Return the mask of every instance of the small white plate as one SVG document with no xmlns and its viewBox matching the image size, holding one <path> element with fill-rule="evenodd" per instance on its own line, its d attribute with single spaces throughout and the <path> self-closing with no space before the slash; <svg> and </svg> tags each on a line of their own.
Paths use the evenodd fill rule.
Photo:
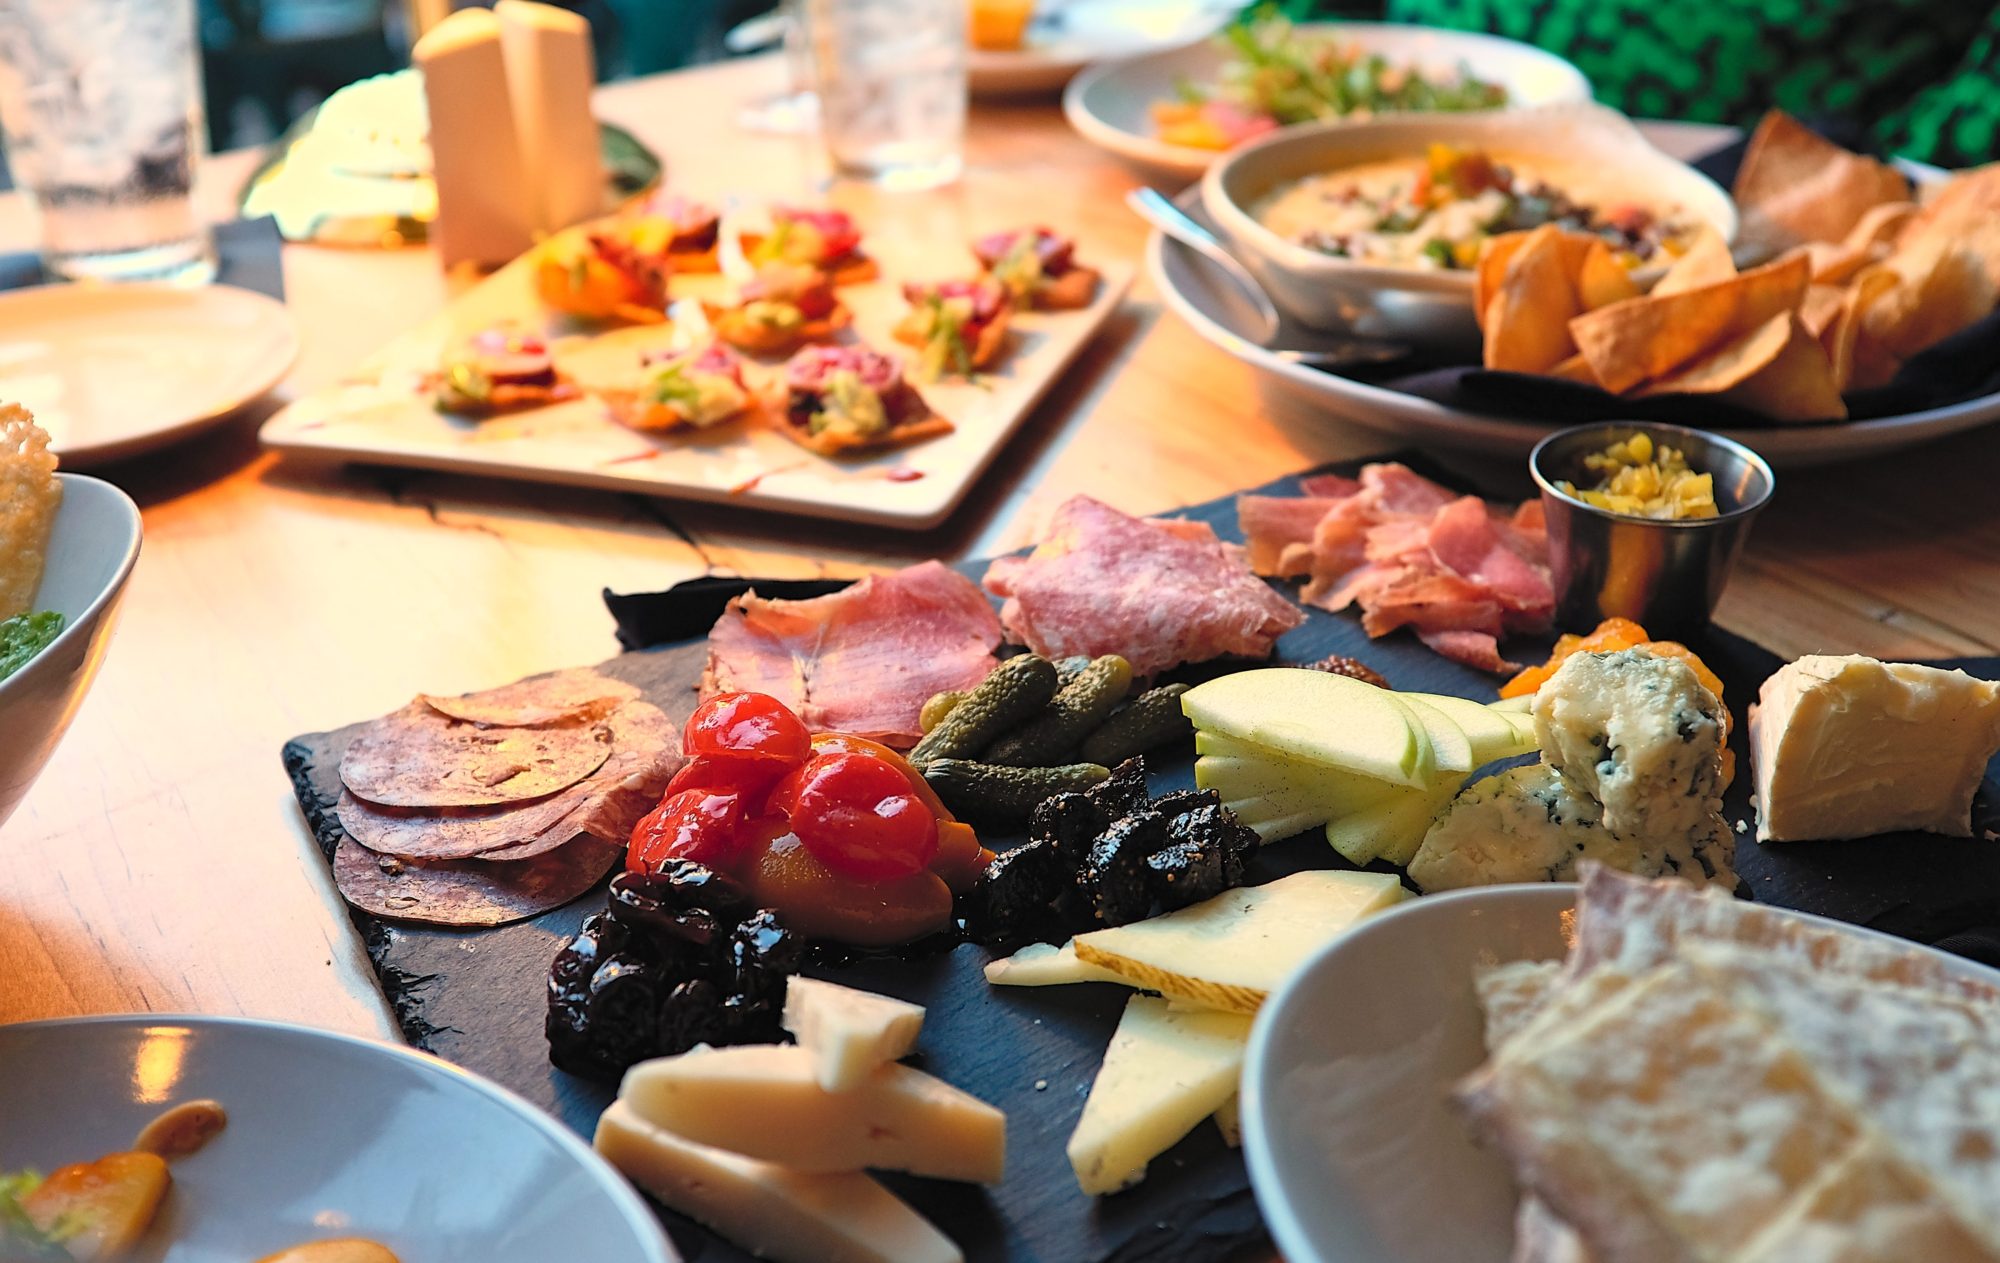
<svg viewBox="0 0 2000 1263">
<path fill-rule="evenodd" d="M 542 1263 L 570 1259 L 604 1263 L 672 1263 L 677 1257 L 648 1207 L 613 1170 L 564 1127 L 510 1093 L 435 1058 L 401 1047 L 292 1026 L 236 1019 L 134 1016 L 29 1023 L 0 1029 L 0 1172 L 86 1160 L 129 1146 L 140 1127 L 175 1102 L 212 1097 L 229 1112 L 228 1128 L 197 1154 L 174 1163 L 170 1199 L 137 1259 L 144 1263 L 241 1263 L 307 1240 L 353 1235 L 378 1240 L 410 1263 L 446 1259 L 499 1263 Z"/>
<path fill-rule="evenodd" d="M 0 398 L 21 402 L 35 413 L 65 468 L 76 469 L 136 455 L 174 441 L 218 421 L 275 386 L 289 370 L 298 352 L 297 333 L 284 305 L 264 295 L 224 285 L 189 289 L 149 284 L 96 285 L 44 285 L 0 294 Z"/>
<path fill-rule="evenodd" d="M 1292 1263 L 1506 1263 L 1511 1257 L 1516 1191 L 1501 1159 L 1476 1147 L 1447 1099 L 1453 1085 L 1485 1060 L 1482 1017 L 1471 983 L 1475 964 L 1559 959 L 1566 954 L 1574 885 L 1497 886 L 1422 897 L 1371 919 L 1312 959 L 1263 1006 L 1252 1032 L 1242 1090 L 1244 1149 L 1257 1200 L 1280 1251 Z M 1936 955 L 1909 941 L 1802 913 L 1788 913 L 1805 922 Z M 1967 960 L 1938 954 L 1952 971 L 1992 982 L 1992 972 Z"/>
<path fill-rule="evenodd" d="M 1179 83 L 1213 84 L 1229 54 L 1211 41 L 1094 67 L 1070 81 L 1062 102 L 1071 125 L 1089 141 L 1145 167 L 1189 179 L 1198 178 L 1221 152 L 1171 144 L 1157 138 L 1150 111 L 1154 101 L 1176 99 Z M 1538 48 L 1495 36 L 1406 25 L 1359 23 L 1301 23 L 1300 31 L 1334 35 L 1365 51 L 1382 55 L 1392 64 L 1416 66 L 1436 76 L 1469 68 L 1474 76 L 1506 86 L 1514 108 L 1591 101 L 1590 82 L 1570 62 Z"/>
<path fill-rule="evenodd" d="M 970 48 L 968 55 L 969 90 L 985 96 L 1056 92 L 1085 66 L 1093 62 L 1182 47 L 1211 36 L 1235 14 L 1238 4 L 1213 0 L 1074 0 L 1041 4 L 1019 50 L 998 51 Z"/>
</svg>

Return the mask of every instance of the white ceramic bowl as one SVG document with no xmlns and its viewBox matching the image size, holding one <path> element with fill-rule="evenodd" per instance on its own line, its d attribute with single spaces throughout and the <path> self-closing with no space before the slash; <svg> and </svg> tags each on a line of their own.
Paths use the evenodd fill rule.
<svg viewBox="0 0 2000 1263">
<path fill-rule="evenodd" d="M 1090 142 L 1146 168 L 1193 180 L 1223 155 L 1217 151 L 1172 144 L 1158 138 L 1149 110 L 1155 101 L 1176 99 L 1180 82 L 1215 83 L 1228 54 L 1211 40 L 1176 49 L 1097 65 L 1071 80 L 1063 99 L 1065 115 L 1073 127 Z M 1454 74 L 1465 66 L 1478 78 L 1503 85 L 1516 108 L 1591 101 L 1590 82 L 1570 62 L 1533 46 L 1490 35 L 1399 24 L 1330 22 L 1301 24 L 1300 31 L 1335 35 L 1365 52 L 1379 54 L 1393 64 L 1414 66 L 1432 75 Z"/>
<path fill-rule="evenodd" d="M 0 1170 L 46 1169 L 128 1147 L 140 1127 L 171 1104 L 207 1097 L 221 1102 L 230 1117 L 226 1129 L 199 1152 L 174 1163 L 170 1198 L 139 1263 L 242 1263 L 308 1240 L 336 1237 L 374 1238 L 411 1263 L 451 1260 L 483 1263 L 671 1263 L 677 1257 L 642 1198 L 578 1137 L 519 1097 L 433 1057 L 398 1046 L 284 1024 L 224 1018 L 135 1015 L 0 1027 Z"/>
<path fill-rule="evenodd" d="M 119 488 L 90 476 L 60 473 L 64 496 L 53 527 L 46 568 L 32 609 L 54 609 L 65 616 L 65 630 L 35 658 L 0 682 L 0 827 L 24 797 L 72 720 L 106 653 L 120 597 L 140 550 L 141 520 L 137 505 Z"/>
<path fill-rule="evenodd" d="M 1202 183 L 1202 205 L 1236 253 L 1287 313 L 1309 325 L 1443 346 L 1463 345 L 1478 336 L 1472 310 L 1472 272 L 1392 267 L 1330 256 L 1285 239 L 1255 220 L 1251 207 L 1268 194 L 1293 180 L 1368 162 L 1421 157 L 1430 143 L 1482 148 L 1560 170 L 1586 167 L 1617 174 L 1614 183 L 1626 196 L 1652 204 L 1677 207 L 1693 220 L 1710 224 L 1732 241 L 1737 227 L 1736 208 L 1727 194 L 1699 171 L 1655 149 L 1623 115 L 1598 106 L 1560 106 L 1539 110 L 1457 115 L 1386 116 L 1364 123 L 1313 125 L 1285 129 L 1234 151 L 1209 169 Z"/>
</svg>

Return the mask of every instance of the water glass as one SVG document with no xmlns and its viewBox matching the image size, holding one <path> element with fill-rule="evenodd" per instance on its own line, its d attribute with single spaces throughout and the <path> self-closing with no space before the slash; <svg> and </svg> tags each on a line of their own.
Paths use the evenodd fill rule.
<svg viewBox="0 0 2000 1263">
<path fill-rule="evenodd" d="M 966 41 L 966 0 L 802 0 L 803 32 L 825 141 L 836 173 L 865 179 L 889 188 L 928 188 L 951 182 L 961 171 L 967 96 Z"/>
<path fill-rule="evenodd" d="M 12 175 L 40 210 L 45 265 L 52 274 L 69 279 L 156 280 L 198 285 L 214 277 L 213 247 L 192 203 L 192 181 L 202 148 L 203 118 L 194 0 L 0 0 L 0 120 Z"/>
</svg>

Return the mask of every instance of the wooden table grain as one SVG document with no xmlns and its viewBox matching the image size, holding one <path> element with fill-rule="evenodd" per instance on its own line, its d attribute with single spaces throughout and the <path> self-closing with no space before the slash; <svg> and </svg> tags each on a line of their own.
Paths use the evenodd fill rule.
<svg viewBox="0 0 2000 1263">
<path fill-rule="evenodd" d="M 1250 370 L 1197 339 L 1143 281 L 957 516 L 922 537 L 607 494 L 433 475 L 295 464 L 259 451 L 254 435 L 268 402 L 196 441 L 106 471 L 143 505 L 146 539 L 108 662 L 74 727 L 0 841 L 0 1021 L 123 1011 L 247 1014 L 384 1037 L 395 1030 L 294 804 L 277 755 L 285 737 L 389 710 L 419 691 L 461 691 L 607 656 L 616 649 L 598 591 L 653 589 L 711 570 L 761 574 L 856 573 L 931 555 L 971 556 L 1027 542 L 1053 505 L 1079 491 L 1140 513 L 1214 497 L 1315 463 L 1383 450 L 1394 442 L 1262 390 Z M 1787 474 L 1721 610 L 1724 624 L 1785 654 L 1834 650 L 1909 657 L 2000 652 L 2000 428 L 1855 466 Z M 936 194 L 892 195 L 841 187 L 832 194 L 878 233 L 947 208 L 992 223 L 1041 221 L 1079 235 L 1085 256 L 1137 258 L 1144 235 L 1121 201 L 1142 176 L 1083 143 L 1044 101 L 974 108 L 965 180 Z M 809 196 L 822 176 L 811 142 L 736 128 L 740 106 L 782 88 L 779 63 L 764 58 L 606 88 L 599 108 L 664 154 L 672 183 L 698 196 Z M 278 399 L 325 386 L 393 333 L 434 310 L 452 291 L 430 255 L 287 247 L 284 276 L 306 349 Z M 205 172 L 206 197 L 221 215 L 250 158 L 225 154 Z M 28 245 L 32 229 L 18 200 L 0 200 L 0 245 Z"/>
</svg>

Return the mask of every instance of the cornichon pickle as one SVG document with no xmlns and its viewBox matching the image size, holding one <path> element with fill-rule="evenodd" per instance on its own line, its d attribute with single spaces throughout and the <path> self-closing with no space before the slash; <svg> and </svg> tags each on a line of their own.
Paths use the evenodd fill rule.
<svg viewBox="0 0 2000 1263">
<path fill-rule="evenodd" d="M 934 695 L 924 703 L 920 711 L 919 724 L 923 733 L 928 734 L 954 709 L 969 696 L 965 690 L 952 690 Z"/>
<path fill-rule="evenodd" d="M 993 744 L 984 755 L 985 762 L 1015 766 L 1044 766 L 1069 760 L 1085 737 L 1101 725 L 1129 692 L 1132 676 L 1130 665 L 1123 657 L 1108 655 L 1096 659 L 1068 684 L 1057 691 L 1041 715 Z"/>
<path fill-rule="evenodd" d="M 919 766 L 939 758 L 964 758 L 974 756 L 1001 735 L 1046 707 L 1057 692 L 1056 669 L 1048 660 L 1035 655 L 1020 655 L 1001 662 L 989 675 L 931 729 L 910 752 L 910 761 Z"/>
<path fill-rule="evenodd" d="M 1150 689 L 1113 714 L 1083 741 L 1079 755 L 1086 761 L 1113 767 L 1126 759 L 1189 735 L 1193 727 L 1181 709 L 1180 696 L 1187 691 L 1188 685 L 1176 683 Z"/>
<path fill-rule="evenodd" d="M 950 811 L 980 826 L 1017 826 L 1025 823 L 1040 802 L 1057 794 L 1083 790 L 1109 779 L 1110 770 L 1100 765 L 1082 763 L 1040 768 L 1001 766 L 958 759 L 937 759 L 922 767 L 924 777 Z"/>
</svg>

